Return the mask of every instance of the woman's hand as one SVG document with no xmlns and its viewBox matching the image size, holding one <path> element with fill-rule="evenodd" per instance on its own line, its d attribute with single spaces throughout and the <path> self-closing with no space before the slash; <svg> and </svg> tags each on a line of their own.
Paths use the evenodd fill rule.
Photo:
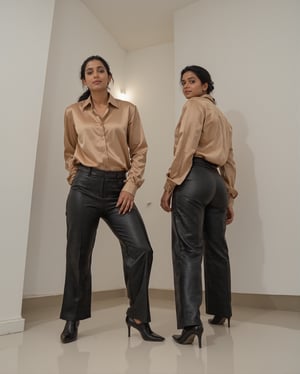
<svg viewBox="0 0 300 374">
<path fill-rule="evenodd" d="M 164 192 L 161 198 L 161 202 L 160 204 L 161 208 L 167 212 L 170 212 L 172 210 L 171 207 L 171 202 L 172 192 L 170 192 L 164 191 Z"/>
<path fill-rule="evenodd" d="M 124 215 L 132 210 L 134 203 L 134 195 L 133 195 L 130 193 L 125 191 L 121 191 L 117 202 L 116 207 L 119 207 L 119 213 Z"/>
<path fill-rule="evenodd" d="M 233 222 L 234 216 L 234 212 L 233 207 L 229 206 L 228 206 L 227 210 L 226 225 L 231 224 Z"/>
</svg>

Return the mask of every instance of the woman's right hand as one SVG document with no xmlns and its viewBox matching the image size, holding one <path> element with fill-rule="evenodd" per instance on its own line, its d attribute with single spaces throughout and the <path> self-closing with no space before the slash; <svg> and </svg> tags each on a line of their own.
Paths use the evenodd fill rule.
<svg viewBox="0 0 300 374">
<path fill-rule="evenodd" d="M 123 215 L 131 211 L 134 205 L 134 195 L 126 191 L 121 191 L 116 205 L 119 209 L 119 213 Z"/>
<path fill-rule="evenodd" d="M 161 208 L 167 212 L 170 212 L 172 210 L 171 207 L 171 201 L 172 193 L 170 192 L 164 191 L 164 192 L 161 198 L 161 202 L 160 204 Z"/>
<path fill-rule="evenodd" d="M 228 206 L 227 210 L 226 225 L 231 224 L 233 222 L 234 216 L 234 212 L 233 207 L 229 206 Z"/>
</svg>

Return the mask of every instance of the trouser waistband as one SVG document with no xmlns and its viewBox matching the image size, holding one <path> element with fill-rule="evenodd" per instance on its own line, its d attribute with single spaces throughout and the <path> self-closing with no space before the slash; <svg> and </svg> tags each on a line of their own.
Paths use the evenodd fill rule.
<svg viewBox="0 0 300 374">
<path fill-rule="evenodd" d="M 115 179 L 124 178 L 126 177 L 126 172 L 124 171 L 111 171 L 103 170 L 92 167 L 88 167 L 84 165 L 80 164 L 78 168 L 78 170 L 86 172 L 90 175 L 93 175 L 102 177 L 115 178 Z"/>
<path fill-rule="evenodd" d="M 219 166 L 208 161 L 203 158 L 198 157 L 194 157 L 193 160 L 193 164 L 203 165 L 207 167 L 211 167 L 212 168 L 217 169 Z"/>
</svg>

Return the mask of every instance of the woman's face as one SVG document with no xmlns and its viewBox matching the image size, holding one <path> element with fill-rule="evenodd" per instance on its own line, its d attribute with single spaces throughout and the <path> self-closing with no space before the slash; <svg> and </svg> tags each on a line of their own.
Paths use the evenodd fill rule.
<svg viewBox="0 0 300 374">
<path fill-rule="evenodd" d="M 92 60 L 87 63 L 85 70 L 85 79 L 82 80 L 83 84 L 87 86 L 90 90 L 91 91 L 107 90 L 107 88 L 111 80 L 111 76 L 109 76 L 104 66 L 101 61 L 96 60 Z"/>
<path fill-rule="evenodd" d="M 202 96 L 202 95 L 207 93 L 208 85 L 207 83 L 202 84 L 202 83 L 195 73 L 192 72 L 192 71 L 188 71 L 183 74 L 181 81 L 182 87 L 182 88 L 184 96 L 188 99 L 193 97 L 197 97 Z"/>
</svg>

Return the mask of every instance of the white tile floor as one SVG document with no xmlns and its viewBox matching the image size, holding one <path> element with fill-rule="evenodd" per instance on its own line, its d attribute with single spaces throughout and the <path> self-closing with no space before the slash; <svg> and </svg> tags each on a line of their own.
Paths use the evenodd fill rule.
<svg viewBox="0 0 300 374">
<path fill-rule="evenodd" d="M 173 301 L 152 299 L 152 329 L 165 336 L 166 340 L 162 343 L 143 342 L 137 331 L 132 329 L 132 338 L 127 338 L 127 328 L 124 322 L 124 314 L 127 307 L 125 298 L 116 298 L 109 300 L 93 302 L 93 318 L 81 322 L 78 340 L 62 346 L 58 338 L 64 324 L 58 317 L 59 306 L 37 307 L 25 310 L 26 326 L 24 333 L 0 336 L 0 374 L 147 374 L 300 374 L 300 313 L 239 307 L 235 307 L 231 328 L 208 325 L 208 315 L 203 315 L 204 331 L 201 350 L 196 343 L 188 346 L 177 345 L 170 336 L 176 332 L 175 315 Z"/>
</svg>

